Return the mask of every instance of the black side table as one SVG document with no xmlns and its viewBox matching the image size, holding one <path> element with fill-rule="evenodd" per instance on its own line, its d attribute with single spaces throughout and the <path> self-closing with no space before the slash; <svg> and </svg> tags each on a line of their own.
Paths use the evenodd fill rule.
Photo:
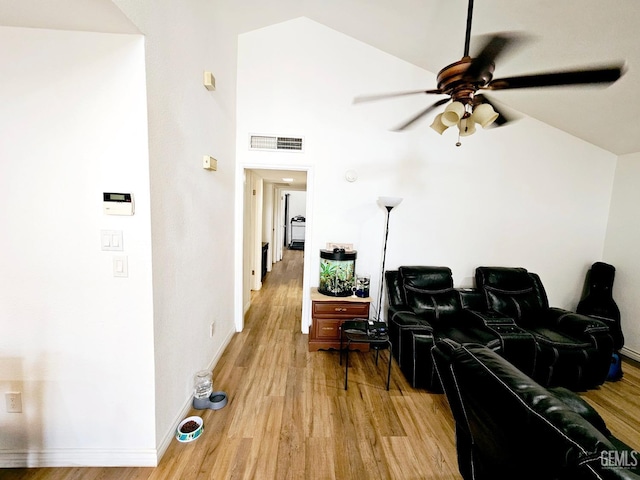
<svg viewBox="0 0 640 480">
<path fill-rule="evenodd" d="M 389 391 L 392 353 L 392 346 L 388 334 L 381 334 L 377 332 L 381 328 L 387 329 L 386 323 L 382 322 L 375 322 L 371 325 L 366 320 L 358 321 L 345 322 L 342 326 L 341 334 L 340 363 L 342 363 L 342 355 L 344 350 L 346 355 L 345 378 L 345 391 L 348 387 L 349 350 L 352 343 L 367 343 L 371 348 L 376 350 L 376 365 L 377 363 L 379 350 L 385 349 L 389 349 L 389 356 L 387 377 L 386 390 Z M 343 349 L 343 340 L 346 340 L 346 348 Z"/>
</svg>

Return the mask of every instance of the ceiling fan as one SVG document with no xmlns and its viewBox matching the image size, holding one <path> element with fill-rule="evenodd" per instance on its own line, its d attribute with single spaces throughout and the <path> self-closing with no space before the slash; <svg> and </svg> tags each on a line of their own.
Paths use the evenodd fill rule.
<svg viewBox="0 0 640 480">
<path fill-rule="evenodd" d="M 591 68 L 559 71 L 504 78 L 493 79 L 496 59 L 519 42 L 523 37 L 514 34 L 500 33 L 490 36 L 476 57 L 470 58 L 469 51 L 474 0 L 469 0 L 468 6 L 464 52 L 462 59 L 443 68 L 437 73 L 437 89 L 421 90 L 355 97 L 354 103 L 358 103 L 417 94 L 431 94 L 448 95 L 449 98 L 440 99 L 394 129 L 400 131 L 405 129 L 438 107 L 451 101 L 444 111 L 436 116 L 430 128 L 441 134 L 449 127 L 457 125 L 459 130 L 457 146 L 461 145 L 459 137 L 474 134 L 476 123 L 485 128 L 493 124 L 498 126 L 505 125 L 509 120 L 482 91 L 587 84 L 607 84 L 615 82 L 623 73 L 623 62 L 599 68 Z"/>
</svg>

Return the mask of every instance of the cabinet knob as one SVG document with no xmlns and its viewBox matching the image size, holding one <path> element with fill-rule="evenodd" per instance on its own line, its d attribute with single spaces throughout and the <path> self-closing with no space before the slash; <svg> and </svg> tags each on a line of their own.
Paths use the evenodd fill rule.
<svg viewBox="0 0 640 480">
<path fill-rule="evenodd" d="M 348 310 L 345 308 L 336 307 L 334 310 L 337 312 L 345 312 Z"/>
</svg>

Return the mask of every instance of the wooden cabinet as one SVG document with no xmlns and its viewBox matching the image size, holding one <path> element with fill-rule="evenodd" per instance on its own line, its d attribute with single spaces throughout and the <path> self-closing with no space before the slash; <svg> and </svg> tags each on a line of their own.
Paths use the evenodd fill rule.
<svg viewBox="0 0 640 480">
<path fill-rule="evenodd" d="M 369 319 L 370 298 L 346 297 L 331 297 L 319 293 L 316 287 L 311 290 L 312 312 L 312 323 L 309 336 L 309 351 L 316 351 L 322 349 L 340 349 L 340 327 L 343 322 L 357 318 Z M 352 348 L 364 351 L 369 349 L 369 344 L 356 344 Z"/>
</svg>

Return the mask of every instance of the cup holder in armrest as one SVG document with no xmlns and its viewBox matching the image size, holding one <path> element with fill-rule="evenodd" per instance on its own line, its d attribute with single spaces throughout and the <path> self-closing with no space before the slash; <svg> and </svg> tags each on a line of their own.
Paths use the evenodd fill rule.
<svg viewBox="0 0 640 480">
<path fill-rule="evenodd" d="M 493 324 L 489 327 L 498 333 L 502 335 L 507 334 L 526 334 L 527 332 L 521 328 L 514 324 Z"/>
<path fill-rule="evenodd" d="M 478 319 L 486 326 L 491 328 L 495 328 L 499 326 L 507 327 L 512 326 L 517 328 L 517 326 L 512 318 L 504 316 L 504 315 L 498 312 L 490 311 L 482 312 L 471 310 L 467 311 L 472 315 L 473 318 Z"/>
</svg>

